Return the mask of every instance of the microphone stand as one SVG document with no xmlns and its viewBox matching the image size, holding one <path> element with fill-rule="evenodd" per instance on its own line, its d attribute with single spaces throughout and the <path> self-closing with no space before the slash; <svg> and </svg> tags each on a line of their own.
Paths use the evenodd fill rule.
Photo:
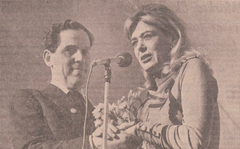
<svg viewBox="0 0 240 149">
<path fill-rule="evenodd" d="M 112 61 L 108 60 L 106 64 L 104 64 L 105 68 L 105 72 L 104 76 L 105 80 L 104 98 L 104 113 L 103 128 L 103 149 L 107 149 L 107 136 L 108 120 L 108 101 L 109 91 L 109 87 L 111 76 L 111 71 L 110 62 Z"/>
</svg>

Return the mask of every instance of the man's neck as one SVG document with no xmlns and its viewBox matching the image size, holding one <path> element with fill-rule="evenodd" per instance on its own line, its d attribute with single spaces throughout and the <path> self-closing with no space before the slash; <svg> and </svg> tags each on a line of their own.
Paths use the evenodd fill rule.
<svg viewBox="0 0 240 149">
<path fill-rule="evenodd" d="M 65 77 L 61 75 L 57 75 L 59 74 L 55 72 L 55 74 L 52 69 L 52 77 L 51 84 L 53 84 L 58 87 L 65 92 L 68 91 L 79 91 L 81 88 L 80 82 L 79 84 L 76 80 L 68 80 L 73 78 L 63 78 Z"/>
<path fill-rule="evenodd" d="M 54 85 L 60 89 L 66 94 L 70 91 L 66 86 L 59 81 L 52 79 L 51 82 L 52 85 Z"/>
</svg>

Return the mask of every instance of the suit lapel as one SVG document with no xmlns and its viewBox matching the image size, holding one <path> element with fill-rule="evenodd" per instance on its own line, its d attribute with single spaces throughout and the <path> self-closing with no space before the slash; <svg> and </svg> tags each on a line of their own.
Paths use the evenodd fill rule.
<svg viewBox="0 0 240 149">
<path fill-rule="evenodd" d="M 48 98 L 58 106 L 62 107 L 63 109 L 65 104 L 65 101 L 67 104 L 66 99 L 67 101 L 67 94 L 65 94 L 62 90 L 55 86 L 51 84 L 47 86 L 48 87 L 44 89 L 43 92 L 46 93 Z"/>
<path fill-rule="evenodd" d="M 62 90 L 55 86 L 51 84 L 48 87 L 42 91 L 46 93 L 48 99 L 52 101 L 59 109 L 63 113 L 67 115 L 75 122 L 79 124 L 82 124 L 82 120 L 84 119 L 85 106 L 79 101 L 77 100 L 71 99 L 69 95 L 65 94 Z"/>
</svg>

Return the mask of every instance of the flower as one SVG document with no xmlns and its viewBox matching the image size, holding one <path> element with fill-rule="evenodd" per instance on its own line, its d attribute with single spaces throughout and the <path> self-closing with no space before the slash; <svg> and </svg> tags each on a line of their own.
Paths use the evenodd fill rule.
<svg viewBox="0 0 240 149">
<path fill-rule="evenodd" d="M 100 127 L 103 123 L 103 121 L 101 119 L 97 119 L 94 121 L 95 127 Z"/>
<path fill-rule="evenodd" d="M 149 97 L 148 99 L 149 94 L 148 90 L 144 88 L 138 88 L 135 90 L 130 90 L 127 97 L 124 96 L 119 100 L 111 104 L 112 103 L 109 103 L 108 108 L 109 109 L 108 114 L 108 122 L 109 122 L 115 126 L 121 125 L 123 123 L 128 123 L 133 121 L 137 121 L 137 112 L 142 103 L 149 99 Z M 103 103 L 99 103 L 95 108 L 95 109 L 92 113 L 95 119 L 96 119 L 94 123 L 95 123 L 95 127 L 101 127 L 103 123 L 104 115 L 104 105 Z"/>
<path fill-rule="evenodd" d="M 123 123 L 135 121 L 136 119 L 136 113 L 132 113 L 131 107 L 131 103 L 133 103 L 133 102 L 124 96 L 121 99 L 111 104 L 110 102 L 108 108 L 109 109 L 108 114 L 108 122 L 111 122 L 113 125 L 117 126 Z M 103 123 L 104 115 L 104 105 L 103 103 L 99 103 L 95 108 L 95 109 L 92 113 L 95 119 L 96 119 L 94 123 L 95 123 L 95 127 L 101 127 Z"/>
</svg>

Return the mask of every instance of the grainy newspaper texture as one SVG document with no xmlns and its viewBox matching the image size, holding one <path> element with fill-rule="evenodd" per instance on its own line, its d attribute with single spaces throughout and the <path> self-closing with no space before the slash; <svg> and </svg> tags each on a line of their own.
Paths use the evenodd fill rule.
<svg viewBox="0 0 240 149">
<path fill-rule="evenodd" d="M 91 60 L 113 57 L 118 53 L 122 51 L 127 51 L 131 53 L 134 58 L 132 63 L 129 67 L 123 68 L 118 67 L 117 64 L 111 64 L 112 70 L 112 76 L 109 91 L 109 102 L 115 102 L 128 94 L 129 90 L 138 87 L 145 81 L 139 64 L 137 60 L 134 56 L 133 48 L 124 34 L 123 29 L 125 20 L 139 7 L 144 4 L 153 3 L 161 4 L 165 5 L 175 12 L 185 23 L 187 34 L 191 42 L 191 46 L 205 54 L 208 62 L 218 83 L 218 103 L 220 114 L 220 149 L 236 149 L 240 148 L 240 56 L 240 1 L 236 0 L 148 0 L 31 0 L 0 0 L 0 94 L 1 101 L 0 104 L 0 149 L 8 149 L 17 148 L 12 145 L 12 128 L 9 128 L 11 113 L 6 110 L 9 104 L 7 100 L 8 95 L 14 90 L 23 88 L 38 89 L 44 89 L 49 83 L 51 79 L 51 73 L 49 68 L 45 65 L 42 54 L 44 50 L 43 39 L 52 24 L 58 22 L 62 22 L 67 19 L 75 20 L 81 23 L 92 32 L 95 38 L 94 44 L 90 50 Z M 94 106 L 103 102 L 104 96 L 104 66 L 99 66 L 94 68 L 90 79 L 89 90 L 89 98 Z"/>
</svg>

